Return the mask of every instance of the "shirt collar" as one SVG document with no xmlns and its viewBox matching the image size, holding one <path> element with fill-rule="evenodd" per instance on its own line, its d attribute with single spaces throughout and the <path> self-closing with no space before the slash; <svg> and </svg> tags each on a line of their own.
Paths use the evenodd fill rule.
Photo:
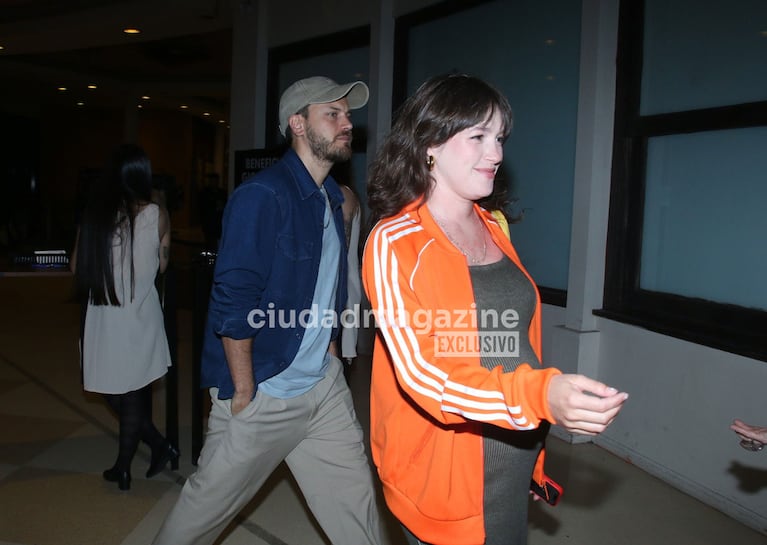
<svg viewBox="0 0 767 545">
<path fill-rule="evenodd" d="M 321 190 L 320 189 L 293 148 L 289 148 L 283 157 L 283 160 L 294 175 L 294 179 L 296 183 L 301 198 L 305 200 Z M 334 208 L 343 202 L 343 196 L 337 183 L 329 174 L 323 182 L 323 186 L 326 190 L 331 204 L 331 208 Z"/>
</svg>

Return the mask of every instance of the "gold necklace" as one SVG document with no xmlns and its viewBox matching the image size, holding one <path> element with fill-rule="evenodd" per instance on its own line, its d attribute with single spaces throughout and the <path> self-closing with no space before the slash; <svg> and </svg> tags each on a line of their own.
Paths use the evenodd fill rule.
<svg viewBox="0 0 767 545">
<path fill-rule="evenodd" d="M 435 220 L 450 241 L 465 257 L 469 259 L 470 263 L 474 265 L 482 263 L 486 259 L 487 249 L 486 239 L 481 222 L 480 224 L 482 239 L 482 253 L 480 258 L 476 258 L 461 245 L 460 245 L 450 233 L 443 221 L 435 216 L 433 216 Z M 474 217 L 479 221 L 479 219 L 475 213 Z"/>
</svg>

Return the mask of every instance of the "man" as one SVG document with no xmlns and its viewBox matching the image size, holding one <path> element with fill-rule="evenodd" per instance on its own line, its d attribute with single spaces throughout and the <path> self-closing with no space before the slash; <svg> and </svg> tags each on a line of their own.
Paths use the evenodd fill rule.
<svg viewBox="0 0 767 545">
<path fill-rule="evenodd" d="M 346 303 L 346 253 L 341 190 L 328 173 L 334 163 L 351 158 L 352 125 L 349 111 L 366 105 L 369 88 L 361 81 L 341 85 L 321 76 L 296 81 L 282 95 L 279 109 L 280 129 L 291 147 L 278 163 L 238 186 L 227 204 L 212 288 L 202 356 L 202 384 L 210 388 L 212 405 L 206 439 L 195 473 L 187 481 L 176 504 L 154 541 L 155 545 L 211 544 L 284 459 L 295 477 L 313 514 L 334 545 L 361 545 L 382 543 L 372 475 L 364 450 L 362 430 L 356 418 L 335 347 L 340 315 Z"/>
</svg>

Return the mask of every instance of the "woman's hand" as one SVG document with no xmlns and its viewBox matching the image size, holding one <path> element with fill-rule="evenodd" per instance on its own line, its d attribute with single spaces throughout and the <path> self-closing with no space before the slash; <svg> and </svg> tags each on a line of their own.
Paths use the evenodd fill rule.
<svg viewBox="0 0 767 545">
<path fill-rule="evenodd" d="M 628 397 L 627 393 L 621 392 L 600 382 L 581 375 L 563 374 L 554 376 L 550 381 L 548 393 L 548 403 L 557 425 L 561 426 L 571 433 L 577 433 L 587 435 L 595 435 L 603 432 L 614 419 Z"/>
<path fill-rule="evenodd" d="M 760 427 L 744 423 L 740 420 L 736 419 L 731 425 L 730 428 L 742 439 L 746 439 L 759 442 L 763 444 L 767 444 L 767 427 Z"/>
</svg>

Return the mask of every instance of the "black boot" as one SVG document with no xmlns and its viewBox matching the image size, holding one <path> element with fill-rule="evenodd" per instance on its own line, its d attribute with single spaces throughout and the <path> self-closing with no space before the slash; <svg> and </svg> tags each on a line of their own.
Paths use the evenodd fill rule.
<svg viewBox="0 0 767 545">
<path fill-rule="evenodd" d="M 132 461 L 140 440 L 144 415 L 144 410 L 140 391 L 132 391 L 121 394 L 105 394 L 105 398 L 109 404 L 117 413 L 119 421 L 119 442 L 118 455 L 113 467 L 103 472 L 104 479 L 111 482 L 117 482 L 120 490 L 129 490 L 131 481 L 130 470 Z"/>
<path fill-rule="evenodd" d="M 163 446 L 152 451 L 151 462 L 146 474 L 146 478 L 150 478 L 161 472 L 165 467 L 168 462 L 177 460 L 180 455 L 179 451 L 170 442 L 166 442 Z"/>
<path fill-rule="evenodd" d="M 118 483 L 118 489 L 126 491 L 130 489 L 131 477 L 130 471 L 120 470 L 116 467 L 109 468 L 103 472 L 103 477 L 106 481 Z"/>
</svg>

